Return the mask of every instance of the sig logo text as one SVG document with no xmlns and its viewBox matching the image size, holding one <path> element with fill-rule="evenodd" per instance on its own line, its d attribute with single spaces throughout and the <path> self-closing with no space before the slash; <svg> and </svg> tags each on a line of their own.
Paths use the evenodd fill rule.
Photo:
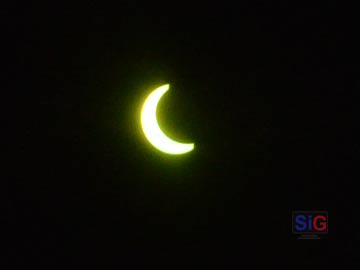
<svg viewBox="0 0 360 270">
<path fill-rule="evenodd" d="M 320 239 L 320 236 L 328 233 L 328 211 L 293 211 L 292 216 L 292 233 L 298 235 L 298 239 Z"/>
</svg>

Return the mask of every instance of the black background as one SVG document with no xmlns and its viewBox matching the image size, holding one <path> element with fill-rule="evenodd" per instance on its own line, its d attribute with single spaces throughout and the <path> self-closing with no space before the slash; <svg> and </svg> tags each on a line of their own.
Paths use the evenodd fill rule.
<svg viewBox="0 0 360 270">
<path fill-rule="evenodd" d="M 129 266 L 136 269 L 153 265 L 170 269 L 214 266 L 220 269 L 268 266 L 272 267 L 328 269 L 332 264 L 342 269 L 354 269 L 358 255 L 355 242 L 359 239 L 355 201 L 350 191 L 355 188 L 355 168 L 359 145 L 356 141 L 355 92 L 359 85 L 357 70 L 355 16 L 351 16 L 351 8 L 343 9 L 333 2 L 320 6 L 292 6 L 281 4 L 252 2 L 235 5 L 190 5 L 170 2 L 166 5 L 126 3 L 108 6 L 91 1 L 86 5 L 68 5 L 50 2 L 47 6 L 25 5 L 3 9 L 4 32 L 3 39 L 6 68 L 4 84 L 6 88 L 4 129 L 6 162 L 3 186 L 4 210 L 4 262 L 27 265 L 37 262 L 65 267 L 90 264 Z M 164 131 L 173 139 L 196 142 L 194 152 L 181 156 L 169 156 L 157 151 L 144 138 L 139 124 L 141 106 L 148 93 L 166 82 L 172 86 L 159 105 L 158 119 Z M 298 240 L 291 232 L 291 212 L 297 210 L 324 210 L 329 212 L 329 234 L 320 240 Z"/>
</svg>

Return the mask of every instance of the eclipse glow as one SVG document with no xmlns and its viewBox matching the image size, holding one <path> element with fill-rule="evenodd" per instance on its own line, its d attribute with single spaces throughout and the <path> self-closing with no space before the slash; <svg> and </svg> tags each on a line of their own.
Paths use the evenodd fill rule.
<svg viewBox="0 0 360 270">
<path fill-rule="evenodd" d="M 166 136 L 160 128 L 158 124 L 156 116 L 157 106 L 161 98 L 169 89 L 169 83 L 159 87 L 152 92 L 147 98 L 143 105 L 141 115 L 141 122 L 143 131 L 147 139 L 154 147 L 163 152 L 169 154 L 177 155 L 182 154 L 189 152 L 194 149 L 194 143 L 180 143 L 173 140 Z"/>
</svg>

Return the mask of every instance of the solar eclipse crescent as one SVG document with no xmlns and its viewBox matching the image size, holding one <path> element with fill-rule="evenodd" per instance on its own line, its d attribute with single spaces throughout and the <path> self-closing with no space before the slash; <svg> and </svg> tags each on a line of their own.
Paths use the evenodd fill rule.
<svg viewBox="0 0 360 270">
<path fill-rule="evenodd" d="M 154 147 L 163 152 L 168 154 L 177 155 L 184 154 L 193 150 L 194 148 L 194 143 L 181 143 L 173 140 L 166 136 L 160 128 L 156 116 L 156 112 L 158 104 L 161 98 L 169 89 L 169 84 L 166 84 L 159 87 L 152 91 L 145 101 L 142 108 L 141 115 L 141 123 L 144 134 L 147 139 Z"/>
</svg>

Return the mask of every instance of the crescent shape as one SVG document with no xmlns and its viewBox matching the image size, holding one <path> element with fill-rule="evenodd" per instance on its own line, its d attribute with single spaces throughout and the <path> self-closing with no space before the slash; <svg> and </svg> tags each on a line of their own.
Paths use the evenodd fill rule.
<svg viewBox="0 0 360 270">
<path fill-rule="evenodd" d="M 156 114 L 157 106 L 161 98 L 169 89 L 169 83 L 159 87 L 152 92 L 147 98 L 143 105 L 141 115 L 141 122 L 143 131 L 148 141 L 156 148 L 164 153 L 177 155 L 186 153 L 194 149 L 194 143 L 180 143 L 173 140 L 166 136 L 160 128 L 157 121 Z"/>
</svg>

